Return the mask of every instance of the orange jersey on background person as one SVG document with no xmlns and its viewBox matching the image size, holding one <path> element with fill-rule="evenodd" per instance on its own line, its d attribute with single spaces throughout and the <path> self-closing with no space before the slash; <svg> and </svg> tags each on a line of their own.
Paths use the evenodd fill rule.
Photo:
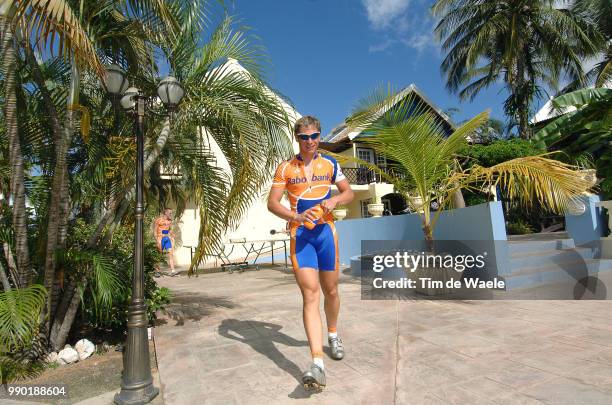
<svg viewBox="0 0 612 405">
<path fill-rule="evenodd" d="M 311 163 L 312 169 L 312 176 L 307 180 L 304 162 L 298 154 L 290 160 L 282 162 L 277 168 L 275 173 L 272 187 L 284 189 L 287 192 L 291 210 L 299 214 L 331 197 L 331 191 L 332 185 L 346 178 L 345 177 L 337 161 L 331 157 L 317 152 Z M 323 215 L 322 222 L 333 222 L 333 216 L 330 212 Z M 292 223 L 290 227 L 297 227 L 299 224 Z"/>
</svg>

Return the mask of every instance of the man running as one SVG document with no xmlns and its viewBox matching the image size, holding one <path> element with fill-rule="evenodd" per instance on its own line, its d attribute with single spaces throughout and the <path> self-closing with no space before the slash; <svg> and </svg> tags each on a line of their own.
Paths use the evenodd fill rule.
<svg viewBox="0 0 612 405">
<path fill-rule="evenodd" d="M 155 234 L 157 243 L 157 247 L 160 252 L 166 252 L 171 271 L 170 276 L 175 276 L 174 267 L 173 249 L 174 243 L 174 234 L 171 229 L 172 225 L 172 210 L 168 208 L 165 208 L 162 215 L 155 220 Z"/>
<path fill-rule="evenodd" d="M 311 352 L 313 361 L 309 368 L 303 373 L 302 381 L 306 389 L 323 389 L 326 384 L 323 359 L 322 324 L 319 308 L 321 288 L 324 296 L 324 304 L 328 333 L 328 341 L 333 359 L 339 360 L 344 357 L 344 348 L 336 330 L 340 302 L 338 292 L 338 245 L 336 232 L 331 211 L 338 205 L 349 203 L 353 198 L 353 192 L 337 161 L 331 157 L 320 154 L 318 150 L 321 129 L 319 120 L 311 116 L 304 116 L 295 123 L 294 134 L 299 144 L 300 153 L 290 160 L 280 164 L 275 173 L 274 180 L 268 199 L 268 210 L 289 222 L 291 260 L 295 277 L 303 298 L 303 321 Z M 288 194 L 291 209 L 285 208 L 280 202 L 285 190 Z M 338 187 L 339 194 L 331 198 L 331 191 L 333 183 Z"/>
</svg>

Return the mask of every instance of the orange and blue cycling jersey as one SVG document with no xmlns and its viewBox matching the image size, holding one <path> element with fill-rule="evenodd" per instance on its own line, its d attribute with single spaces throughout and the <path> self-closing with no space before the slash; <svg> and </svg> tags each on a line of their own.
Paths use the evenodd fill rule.
<svg viewBox="0 0 612 405">
<path fill-rule="evenodd" d="M 307 180 L 305 166 L 300 156 L 296 155 L 293 159 L 281 163 L 276 170 L 272 187 L 282 189 L 287 192 L 291 210 L 297 213 L 301 213 L 331 197 L 331 189 L 334 184 L 345 179 L 338 162 L 332 157 L 317 153 L 311 162 L 312 176 Z M 291 259 L 294 271 L 300 268 L 313 268 L 322 271 L 335 271 L 338 267 L 338 243 L 332 213 L 323 214 L 321 222 L 310 231 L 302 225 L 294 222 L 290 223 L 291 245 Z"/>
</svg>

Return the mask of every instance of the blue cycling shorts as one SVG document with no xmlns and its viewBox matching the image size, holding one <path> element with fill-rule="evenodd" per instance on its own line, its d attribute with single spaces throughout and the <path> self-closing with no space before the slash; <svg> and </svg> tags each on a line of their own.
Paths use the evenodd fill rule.
<svg viewBox="0 0 612 405">
<path fill-rule="evenodd" d="M 170 237 L 166 236 L 163 236 L 161 240 L 161 248 L 162 252 L 165 251 L 172 249 L 172 243 Z M 162 234 L 168 234 L 168 231 L 162 231 Z"/>
<path fill-rule="evenodd" d="M 327 222 L 322 224 L 318 224 L 314 229 L 309 230 L 303 226 L 300 226 L 291 230 L 291 239 L 290 243 L 291 259 L 293 270 L 296 271 L 301 268 L 312 268 L 321 271 L 334 271 L 338 269 L 339 258 L 338 253 L 338 244 L 335 227 L 333 222 Z"/>
</svg>

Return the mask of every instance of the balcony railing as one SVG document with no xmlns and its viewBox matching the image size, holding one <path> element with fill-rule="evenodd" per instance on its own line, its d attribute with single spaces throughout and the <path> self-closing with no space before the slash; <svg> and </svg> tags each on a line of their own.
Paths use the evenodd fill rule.
<svg viewBox="0 0 612 405">
<path fill-rule="evenodd" d="M 363 167 L 357 168 L 342 168 L 342 170 L 350 184 L 362 185 L 366 184 L 386 182 L 384 178 L 378 173 L 370 169 Z M 398 174 L 389 169 L 383 169 L 384 172 L 392 176 L 397 177 Z"/>
</svg>

